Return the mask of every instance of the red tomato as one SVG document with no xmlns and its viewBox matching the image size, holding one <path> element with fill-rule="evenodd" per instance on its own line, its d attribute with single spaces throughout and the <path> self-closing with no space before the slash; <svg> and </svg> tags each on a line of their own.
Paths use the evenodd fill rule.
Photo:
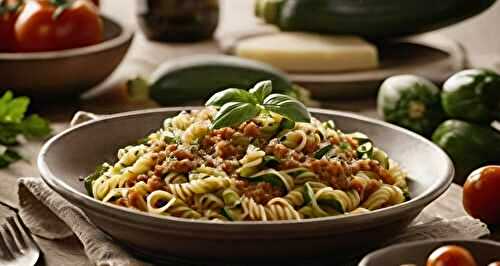
<svg viewBox="0 0 500 266">
<path fill-rule="evenodd" d="M 479 219 L 489 224 L 500 224 L 500 166 L 487 166 L 477 170 L 470 174 L 464 185 L 463 196 L 463 204 L 465 209 L 471 216 Z"/>
<path fill-rule="evenodd" d="M 101 42 L 103 38 L 103 27 L 96 6 L 87 0 L 77 0 L 57 14 L 62 9 L 47 0 L 40 0 L 38 1 L 29 1 L 20 14 L 15 25 L 15 31 L 18 50 L 24 52 L 34 52 L 43 51 L 60 50 L 87 46 Z"/>
<path fill-rule="evenodd" d="M 21 5 L 21 1 L 12 0 L 8 1 L 0 1 L 0 52 L 13 52 L 15 49 L 15 42 L 16 44 L 15 37 L 14 26 L 18 16 Z"/>
<path fill-rule="evenodd" d="M 439 248 L 432 252 L 427 261 L 427 266 L 478 266 L 474 259 L 470 252 L 465 249 L 461 247 L 452 245 L 447 245 L 449 246 L 444 246 Z"/>
</svg>

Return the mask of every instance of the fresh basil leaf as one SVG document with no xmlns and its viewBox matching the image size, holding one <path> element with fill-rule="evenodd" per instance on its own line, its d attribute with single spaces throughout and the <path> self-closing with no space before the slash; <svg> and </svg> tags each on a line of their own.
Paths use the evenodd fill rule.
<svg viewBox="0 0 500 266">
<path fill-rule="evenodd" d="M 227 103 L 231 102 L 235 102 L 250 103 L 257 104 L 257 100 L 252 94 L 245 90 L 239 89 L 231 88 L 214 94 L 205 104 L 207 106 L 215 106 L 219 107 Z"/>
<path fill-rule="evenodd" d="M 20 127 L 24 135 L 34 137 L 44 137 L 48 135 L 52 132 L 52 129 L 51 129 L 48 121 L 35 114 L 31 115 L 21 122 Z"/>
<path fill-rule="evenodd" d="M 307 109 L 302 103 L 291 97 L 286 95 L 278 94 L 272 94 L 265 99 L 263 104 L 266 109 L 284 116 L 285 117 L 296 122 L 310 122 L 311 118 L 310 114 Z"/>
<path fill-rule="evenodd" d="M 248 103 L 234 102 L 230 102 L 223 105 L 217 114 L 211 126 L 211 129 L 218 129 L 223 127 L 227 127 L 242 123 L 255 117 L 260 112 L 260 108 L 254 104 Z"/>
<path fill-rule="evenodd" d="M 276 94 L 276 93 L 268 96 L 264 99 L 263 104 L 274 105 L 278 105 L 286 101 L 293 100 L 293 101 L 297 101 L 296 99 L 290 96 L 282 94 Z"/>
<path fill-rule="evenodd" d="M 15 151 L 10 149 L 6 149 L 1 155 L 0 153 L 0 168 L 4 168 L 9 166 L 11 164 L 23 158 Z"/>
<path fill-rule="evenodd" d="M 0 122 L 5 123 L 20 123 L 22 120 L 30 102 L 29 98 L 25 97 L 19 97 L 13 98 L 12 92 L 7 91 L 0 100 Z"/>
<path fill-rule="evenodd" d="M 265 81 L 262 81 L 258 83 L 251 89 L 248 91 L 259 101 L 257 102 L 262 103 L 267 96 L 272 93 L 272 82 L 269 80 Z"/>
</svg>

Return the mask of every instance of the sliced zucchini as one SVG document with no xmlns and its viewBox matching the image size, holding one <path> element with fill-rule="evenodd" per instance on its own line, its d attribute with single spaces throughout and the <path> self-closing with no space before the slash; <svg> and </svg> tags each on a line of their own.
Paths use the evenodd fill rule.
<svg viewBox="0 0 500 266">
<path fill-rule="evenodd" d="M 327 145 L 321 148 L 317 151 L 315 153 L 313 158 L 320 159 L 328 153 L 333 147 L 332 143 Z"/>
<path fill-rule="evenodd" d="M 372 159 L 373 159 L 379 162 L 381 166 L 382 166 L 386 169 L 389 169 L 389 158 L 387 154 L 383 151 L 377 148 L 374 148 L 373 150 Z"/>
</svg>

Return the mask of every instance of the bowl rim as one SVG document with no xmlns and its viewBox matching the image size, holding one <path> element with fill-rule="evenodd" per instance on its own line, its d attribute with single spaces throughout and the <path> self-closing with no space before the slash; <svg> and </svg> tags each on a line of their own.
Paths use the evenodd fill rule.
<svg viewBox="0 0 500 266">
<path fill-rule="evenodd" d="M 100 15 L 101 19 L 105 20 L 119 27 L 121 31 L 119 35 L 111 39 L 95 44 L 77 48 L 67 49 L 56 51 L 37 52 L 19 53 L 0 53 L 0 60 L 10 60 L 23 61 L 36 60 L 59 59 L 91 54 L 101 52 L 115 48 L 128 42 L 134 37 L 134 32 L 133 27 L 105 15 Z"/>
<path fill-rule="evenodd" d="M 395 244 L 382 248 L 376 250 L 369 253 L 363 257 L 363 259 L 359 262 L 359 266 L 366 266 L 370 261 L 374 259 L 374 257 L 378 257 L 394 249 L 399 248 L 405 248 L 407 249 L 416 246 L 431 244 L 443 243 L 450 242 L 456 242 L 456 244 L 465 243 L 480 243 L 488 245 L 496 246 L 500 248 L 500 243 L 492 240 L 484 239 L 474 239 L 452 238 L 442 238 L 438 239 L 418 240 L 403 243 Z"/>
<path fill-rule="evenodd" d="M 67 129 L 53 137 L 44 144 L 39 153 L 37 163 L 42 179 L 54 190 L 71 201 L 100 212 L 104 210 L 113 216 L 123 218 L 127 221 L 135 224 L 154 223 L 161 225 L 167 221 L 180 226 L 189 225 L 210 225 L 212 229 L 233 227 L 233 228 L 266 226 L 273 225 L 295 224 L 328 223 L 334 221 L 340 223 L 366 222 L 376 218 L 380 219 L 411 211 L 419 208 L 421 209 L 444 193 L 452 183 L 455 171 L 451 160 L 445 152 L 432 142 L 415 133 L 400 127 L 378 120 L 349 112 L 329 110 L 318 108 L 308 108 L 312 114 L 341 116 L 387 127 L 418 139 L 434 148 L 437 153 L 441 154 L 446 161 L 447 167 L 447 173 L 438 179 L 422 193 L 409 201 L 396 205 L 372 211 L 369 213 L 334 216 L 297 220 L 265 221 L 247 221 L 217 222 L 182 218 L 152 214 L 99 201 L 90 196 L 75 189 L 54 175 L 50 170 L 44 158 L 51 146 L 63 137 L 85 127 L 100 123 L 105 123 L 110 120 L 157 113 L 170 112 L 177 112 L 203 108 L 199 106 L 187 106 L 183 107 L 169 107 L 140 110 L 106 115 L 98 119 L 87 121 Z"/>
</svg>

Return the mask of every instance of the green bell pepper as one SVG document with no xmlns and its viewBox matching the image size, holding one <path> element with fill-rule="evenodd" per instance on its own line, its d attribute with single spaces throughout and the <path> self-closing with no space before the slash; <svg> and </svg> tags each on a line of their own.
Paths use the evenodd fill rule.
<svg viewBox="0 0 500 266">
<path fill-rule="evenodd" d="M 412 75 L 400 75 L 391 77 L 384 81 L 380 88 L 377 101 L 379 115 L 386 121 L 406 128 L 425 136 L 430 136 L 439 123 L 444 120 L 444 113 L 441 106 L 440 93 L 440 89 L 430 81 L 424 78 Z"/>
<path fill-rule="evenodd" d="M 447 120 L 437 128 L 432 137 L 433 142 L 442 148 L 451 158 L 454 163 L 456 171 L 456 181 L 462 183 L 470 172 L 479 167 L 490 164 L 500 163 L 500 133 L 488 126 L 474 124 L 458 120 Z"/>
<path fill-rule="evenodd" d="M 444 110 L 450 117 L 473 122 L 482 122 L 487 123 L 500 118 L 500 75 L 490 70 L 478 69 L 471 69 L 458 72 L 446 81 L 443 87 L 442 98 L 442 103 Z"/>
</svg>

